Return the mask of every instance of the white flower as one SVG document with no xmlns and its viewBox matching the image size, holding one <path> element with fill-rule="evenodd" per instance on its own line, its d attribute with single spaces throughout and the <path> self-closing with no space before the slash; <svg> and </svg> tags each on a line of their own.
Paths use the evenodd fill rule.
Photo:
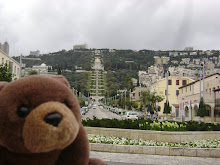
<svg viewBox="0 0 220 165">
<path fill-rule="evenodd" d="M 88 134 L 88 138 L 90 143 L 102 143 L 109 144 L 128 145 L 132 145 L 151 146 L 161 146 L 176 147 L 180 147 L 199 148 L 220 148 L 220 140 L 197 140 L 190 142 L 175 143 L 161 142 L 149 141 L 145 141 L 141 139 L 132 139 L 120 138 L 109 136 L 111 137 L 102 136 L 98 135 Z"/>
</svg>

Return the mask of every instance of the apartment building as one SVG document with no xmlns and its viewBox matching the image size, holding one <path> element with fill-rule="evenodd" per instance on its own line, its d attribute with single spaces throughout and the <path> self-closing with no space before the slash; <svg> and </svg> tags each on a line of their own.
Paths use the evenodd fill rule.
<svg viewBox="0 0 220 165">
<path fill-rule="evenodd" d="M 169 63 L 170 57 L 163 56 L 163 57 L 154 56 L 155 61 L 155 65 L 169 64 L 167 63 Z"/>
<path fill-rule="evenodd" d="M 139 71 L 138 74 L 139 82 L 140 84 L 144 84 L 149 81 L 149 79 L 148 75 L 146 71 Z"/>
<path fill-rule="evenodd" d="M 180 56 L 187 56 L 188 54 L 188 52 L 180 52 Z"/>
<path fill-rule="evenodd" d="M 184 50 L 187 51 L 193 51 L 193 47 L 192 46 L 188 46 L 187 48 L 186 46 Z"/>
<path fill-rule="evenodd" d="M 201 119 L 197 116 L 200 100 L 200 96 L 204 98 L 205 106 L 206 104 L 206 109 L 208 112 L 208 116 L 204 118 L 205 122 L 220 122 L 220 117 L 214 115 L 215 101 L 215 94 L 216 96 L 215 90 L 220 88 L 220 73 L 215 73 L 205 77 L 204 81 L 203 83 L 203 78 L 201 81 L 199 80 L 193 82 L 185 85 L 179 88 L 180 93 L 178 97 L 179 107 L 180 107 L 179 116 L 177 117 L 184 117 L 186 121 L 187 120 L 199 120 Z M 203 84 L 204 82 L 204 86 L 203 88 Z"/>
<path fill-rule="evenodd" d="M 9 44 L 6 42 L 3 44 L 0 43 L 0 48 L 2 51 L 8 55 L 9 55 Z"/>
<path fill-rule="evenodd" d="M 176 104 L 178 104 L 179 87 L 190 83 L 194 81 L 193 80 L 187 77 L 185 77 L 178 75 L 172 75 L 168 77 L 168 100 L 171 107 L 172 105 L 172 110 L 171 115 L 175 117 L 179 116 L 179 110 Z M 167 85 L 167 78 L 164 78 L 156 82 L 151 85 L 151 92 L 155 92 L 154 91 L 159 95 L 163 97 L 164 97 L 164 99 L 163 101 L 159 103 L 160 108 L 161 106 L 161 111 L 157 114 L 160 116 L 164 116 L 163 112 L 165 101 L 166 103 Z"/>
<path fill-rule="evenodd" d="M 47 71 L 50 69 L 52 69 L 52 66 L 47 66 L 46 64 L 42 63 L 42 64 L 38 66 L 34 66 L 31 68 L 25 68 L 24 70 L 24 74 L 23 72 L 24 77 L 29 76 L 29 73 L 34 70 L 37 71 L 38 76 L 39 75 L 46 75 L 51 74 Z"/>
<path fill-rule="evenodd" d="M 169 52 L 169 56 L 172 56 L 177 57 L 178 56 L 178 52 Z"/>
<path fill-rule="evenodd" d="M 131 96 L 132 100 L 133 101 L 139 101 L 140 99 L 141 93 L 142 91 L 146 91 L 150 89 L 149 88 L 143 87 L 139 86 L 141 87 L 138 87 L 134 88 L 133 92 L 132 93 L 132 98 Z"/>
<path fill-rule="evenodd" d="M 162 65 L 162 61 L 160 57 L 156 56 L 154 56 L 155 61 L 155 65 Z"/>
<path fill-rule="evenodd" d="M 13 75 L 12 79 L 15 80 L 15 79 L 19 79 L 20 67 L 19 63 L 15 60 L 9 56 L 5 52 L 0 49 L 0 64 L 4 64 L 7 63 L 10 69 L 10 71 Z"/>
<path fill-rule="evenodd" d="M 76 49 L 88 49 L 88 45 L 87 44 L 84 44 L 80 45 L 74 45 L 73 47 L 74 51 Z"/>
<path fill-rule="evenodd" d="M 38 50 L 36 51 L 30 51 L 30 55 L 39 56 L 40 55 L 40 51 Z"/>
</svg>

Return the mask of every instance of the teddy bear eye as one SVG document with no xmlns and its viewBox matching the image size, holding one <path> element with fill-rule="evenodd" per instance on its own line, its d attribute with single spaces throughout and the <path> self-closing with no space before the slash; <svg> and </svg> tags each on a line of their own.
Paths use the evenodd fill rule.
<svg viewBox="0 0 220 165">
<path fill-rule="evenodd" d="M 62 102 L 62 104 L 68 107 L 70 106 L 66 103 L 68 102 Z"/>
<path fill-rule="evenodd" d="M 22 106 L 18 108 L 17 112 L 18 116 L 24 118 L 30 113 L 30 109 L 24 106 Z"/>
</svg>

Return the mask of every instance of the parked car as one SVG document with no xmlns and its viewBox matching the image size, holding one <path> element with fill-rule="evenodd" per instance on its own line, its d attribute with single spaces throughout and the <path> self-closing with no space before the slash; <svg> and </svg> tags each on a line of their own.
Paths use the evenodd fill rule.
<svg viewBox="0 0 220 165">
<path fill-rule="evenodd" d="M 114 113 L 115 112 L 115 108 L 112 107 L 111 106 L 110 111 Z"/>
<path fill-rule="evenodd" d="M 88 107 L 83 107 L 80 109 L 85 109 L 86 112 L 88 112 Z"/>
<path fill-rule="evenodd" d="M 86 109 L 85 108 L 81 108 L 80 111 L 81 111 L 81 115 L 85 115 L 86 113 Z"/>
<path fill-rule="evenodd" d="M 123 120 L 125 120 L 129 119 L 134 120 L 138 119 L 138 115 L 137 112 L 127 111 L 126 111 L 122 117 Z"/>
<path fill-rule="evenodd" d="M 96 107 L 97 106 L 93 105 L 92 109 L 96 109 Z"/>
<path fill-rule="evenodd" d="M 122 114 L 123 113 L 123 109 L 119 108 L 116 109 L 116 114 Z"/>
<path fill-rule="evenodd" d="M 137 112 L 138 118 L 139 119 L 144 119 L 144 113 L 142 112 Z"/>
</svg>

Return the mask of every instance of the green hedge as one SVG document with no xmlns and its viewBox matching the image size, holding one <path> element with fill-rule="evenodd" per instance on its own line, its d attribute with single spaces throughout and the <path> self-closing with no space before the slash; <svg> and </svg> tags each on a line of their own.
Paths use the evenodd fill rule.
<svg viewBox="0 0 220 165">
<path fill-rule="evenodd" d="M 128 120 L 108 119 L 98 119 L 94 117 L 95 118 L 91 119 L 82 120 L 82 124 L 85 126 L 96 127 L 113 128 L 130 129 L 150 130 L 167 131 L 220 131 L 220 124 L 216 123 L 208 123 L 193 121 L 186 122 L 166 121 L 160 122 L 156 120 L 153 121 L 149 119 L 145 120 Z"/>
</svg>

